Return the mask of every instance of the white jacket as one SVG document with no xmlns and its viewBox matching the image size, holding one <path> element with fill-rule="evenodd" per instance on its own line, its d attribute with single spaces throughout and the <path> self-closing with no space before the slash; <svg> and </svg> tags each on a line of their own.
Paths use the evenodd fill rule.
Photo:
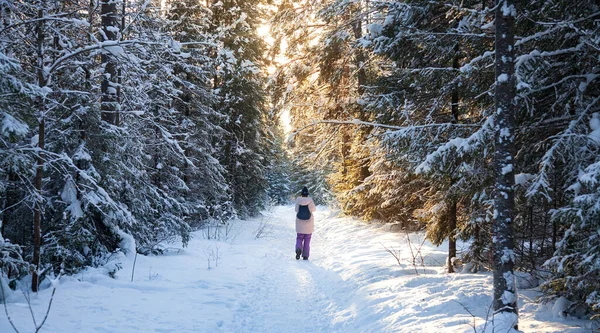
<svg viewBox="0 0 600 333">
<path fill-rule="evenodd" d="M 298 197 L 295 204 L 295 208 L 296 214 L 299 209 L 299 205 L 308 205 L 309 211 L 311 212 L 311 216 L 309 220 L 301 220 L 296 217 L 296 232 L 304 234 L 312 234 L 314 230 L 314 212 L 316 211 L 316 207 L 312 198 L 308 197 Z"/>
</svg>

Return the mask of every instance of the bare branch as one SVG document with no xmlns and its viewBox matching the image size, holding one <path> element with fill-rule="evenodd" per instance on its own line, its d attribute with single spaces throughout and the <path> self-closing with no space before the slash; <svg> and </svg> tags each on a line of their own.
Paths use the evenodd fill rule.
<svg viewBox="0 0 600 333">
<path fill-rule="evenodd" d="M 6 297 L 3 285 L 1 280 L 0 282 L 0 290 L 2 294 L 3 305 L 5 310 L 5 313 L 10 324 L 16 333 L 19 333 L 18 329 L 17 329 L 12 320 L 8 312 L 8 310 L 6 302 Z"/>
<path fill-rule="evenodd" d="M 36 327 L 36 333 L 40 330 L 48 318 L 51 307 L 56 290 L 56 287 L 53 287 L 53 288 L 50 300 L 46 311 L 45 316 L 43 320 L 40 324 L 40 325 Z"/>
<path fill-rule="evenodd" d="M 473 318 L 473 324 L 471 325 L 473 329 L 474 332 L 477 333 L 476 326 L 476 316 L 462 303 L 456 300 L 451 300 L 457 303 L 463 307 L 463 309 L 469 313 Z"/>
<path fill-rule="evenodd" d="M 322 124 L 354 125 L 359 126 L 369 126 L 373 127 L 390 129 L 395 130 L 401 130 L 414 129 L 427 128 L 446 127 L 477 128 L 482 126 L 478 124 L 458 124 L 448 123 L 430 124 L 422 125 L 400 126 L 396 126 L 364 121 L 357 119 L 351 120 L 315 120 L 308 124 L 291 133 L 290 138 L 301 132 L 309 128 Z"/>
<path fill-rule="evenodd" d="M 384 244 L 380 243 L 384 248 L 386 251 L 387 252 L 391 254 L 396 260 L 399 266 L 400 264 L 401 266 L 400 257 L 400 251 L 398 250 L 393 250 L 385 246 Z"/>
</svg>

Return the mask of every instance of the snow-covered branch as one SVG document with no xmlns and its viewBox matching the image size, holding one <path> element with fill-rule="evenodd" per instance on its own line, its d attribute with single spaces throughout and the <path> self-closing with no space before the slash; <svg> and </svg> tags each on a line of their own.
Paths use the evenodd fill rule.
<svg viewBox="0 0 600 333">
<path fill-rule="evenodd" d="M 577 119 L 571 121 L 568 127 L 562 132 L 549 138 L 549 139 L 553 140 L 552 146 L 548 149 L 540 161 L 539 166 L 539 170 L 535 178 L 532 182 L 527 191 L 527 196 L 533 196 L 537 194 L 543 194 L 549 201 L 553 200 L 549 194 L 550 190 L 550 183 L 548 179 L 548 174 L 553 167 L 556 156 L 560 151 L 568 140 L 570 140 L 574 137 L 580 137 L 582 134 L 577 133 L 577 128 L 582 124 L 585 119 L 588 119 L 590 112 L 600 100 L 600 97 L 595 97 L 579 115 Z"/>
</svg>

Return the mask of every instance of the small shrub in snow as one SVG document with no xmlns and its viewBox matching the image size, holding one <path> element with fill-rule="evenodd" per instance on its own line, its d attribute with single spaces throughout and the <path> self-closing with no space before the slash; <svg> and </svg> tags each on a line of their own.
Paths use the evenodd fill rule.
<svg viewBox="0 0 600 333">
<path fill-rule="evenodd" d="M 204 252 L 207 259 L 207 269 L 212 269 L 213 267 L 212 265 L 214 264 L 214 267 L 219 267 L 218 266 L 218 264 L 221 257 L 219 252 L 219 248 L 218 244 L 213 246 L 215 247 L 206 249 Z"/>
<path fill-rule="evenodd" d="M 260 223 L 258 227 L 254 233 L 256 239 L 260 238 L 268 234 L 272 228 L 272 225 L 268 222 L 271 222 L 263 218 Z"/>
</svg>

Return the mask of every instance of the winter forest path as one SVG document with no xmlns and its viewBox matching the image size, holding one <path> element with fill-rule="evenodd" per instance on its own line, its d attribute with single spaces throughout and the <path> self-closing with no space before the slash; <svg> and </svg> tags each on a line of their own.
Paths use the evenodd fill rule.
<svg viewBox="0 0 600 333">
<path fill-rule="evenodd" d="M 228 232 L 214 239 L 215 229 L 197 231 L 186 249 L 176 243 L 162 256 L 137 256 L 134 273 L 134 255 L 118 257 L 105 267 L 84 270 L 76 275 L 61 277 L 48 319 L 40 333 L 268 333 L 331 332 L 358 333 L 473 332 L 473 324 L 481 331 L 491 300 L 491 273 L 444 274 L 445 245 L 437 247 L 422 241 L 422 234 L 402 234 L 383 231 L 380 226 L 361 223 L 338 214 L 324 207 L 317 208 L 310 260 L 294 260 L 295 230 L 293 206 L 280 206 L 263 213 L 262 217 L 245 221 L 233 221 Z M 521 328 L 525 332 L 558 332 L 571 333 L 590 332 L 589 321 L 558 319 L 548 306 L 533 303 L 536 293 L 531 291 L 521 297 Z M 9 294 L 7 306 L 10 315 L 20 332 L 34 332 L 29 309 L 22 293 L 17 291 Z M 51 291 L 46 281 L 40 293 L 31 296 L 33 310 L 39 322 L 45 313 Z M 0 314 L 0 333 L 14 332 L 5 316 Z M 425 263 L 416 267 L 410 263 L 416 250 Z M 117 263 L 121 266 L 114 279 L 108 276 L 107 270 Z M 384 246 L 394 251 L 399 257 L 399 263 L 385 250 Z M 257 239 L 258 229 L 263 231 Z"/>
<path fill-rule="evenodd" d="M 307 261 L 294 259 L 295 229 L 293 207 L 280 207 L 275 213 L 267 213 L 267 218 L 271 219 L 267 235 L 272 251 L 265 255 L 270 258 L 270 262 L 250 284 L 244 294 L 244 299 L 234 316 L 235 327 L 232 332 L 333 332 L 337 323 L 344 322 L 344 315 L 338 318 L 334 315 L 339 309 L 337 303 L 339 298 L 349 297 L 348 290 L 354 289 L 338 275 L 327 269 L 324 257 L 335 257 L 326 244 L 326 235 L 318 233 L 322 228 L 317 227 L 311 245 L 311 258 Z M 316 221 L 322 222 L 326 217 L 323 212 L 316 212 Z"/>
</svg>

